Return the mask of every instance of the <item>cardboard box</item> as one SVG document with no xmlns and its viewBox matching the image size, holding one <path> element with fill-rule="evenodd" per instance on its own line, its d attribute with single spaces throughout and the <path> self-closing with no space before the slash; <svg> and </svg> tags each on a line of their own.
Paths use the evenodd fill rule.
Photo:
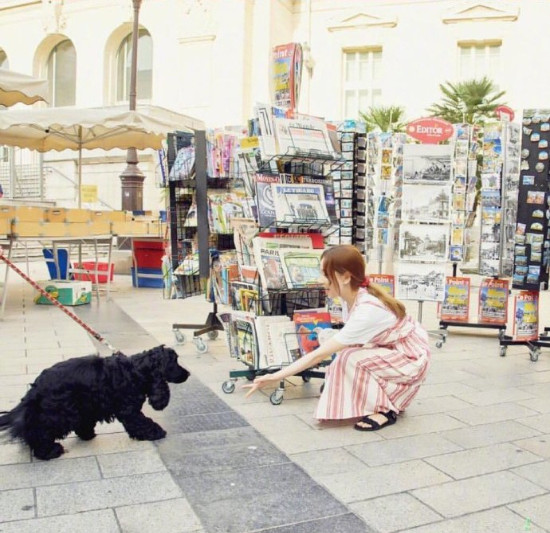
<svg viewBox="0 0 550 533">
<path fill-rule="evenodd" d="M 59 222 L 63 223 L 67 221 L 67 213 L 68 209 L 64 208 L 46 208 L 44 211 L 44 220 L 47 222 Z"/>
<path fill-rule="evenodd" d="M 9 219 L 1 219 L 0 217 L 0 235 L 7 235 L 11 233 L 11 220 Z"/>
<path fill-rule="evenodd" d="M 61 222 L 42 222 L 20 221 L 16 221 L 18 222 L 13 224 L 13 234 L 17 237 L 65 237 L 69 236 L 69 225 Z"/>
<path fill-rule="evenodd" d="M 38 281 L 38 285 L 48 293 L 52 297 L 62 304 L 68 306 L 73 306 L 87 304 L 91 302 L 91 294 L 92 284 L 87 281 L 50 280 L 49 280 L 47 281 Z M 38 292 L 34 300 L 36 304 L 40 304 L 53 305 L 51 301 L 42 294 Z"/>
<path fill-rule="evenodd" d="M 6 219 L 10 220 L 14 218 L 15 216 L 15 207 L 13 206 L 4 205 L 0 205 L 0 219 Z"/>
<path fill-rule="evenodd" d="M 102 210 L 98 211 L 90 211 L 90 217 L 92 221 L 98 220 L 102 221 L 113 222 L 123 222 L 131 219 L 131 216 L 129 219 L 126 211 L 113 211 Z"/>
<path fill-rule="evenodd" d="M 45 209 L 41 207 L 25 206 L 16 206 L 14 216 L 17 222 L 41 222 L 45 221 Z"/>
<path fill-rule="evenodd" d="M 66 222 L 73 223 L 87 223 L 92 220 L 91 215 L 91 211 L 84 209 L 80 209 L 76 208 L 74 209 L 67 209 L 66 218 Z"/>
</svg>

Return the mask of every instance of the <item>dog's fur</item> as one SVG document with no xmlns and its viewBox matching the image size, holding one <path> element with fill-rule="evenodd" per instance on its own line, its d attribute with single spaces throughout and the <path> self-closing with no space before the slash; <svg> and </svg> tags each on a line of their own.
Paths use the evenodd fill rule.
<svg viewBox="0 0 550 533">
<path fill-rule="evenodd" d="M 170 397 L 169 383 L 182 383 L 190 376 L 189 372 L 178 364 L 176 352 L 171 348 L 160 346 L 132 356 L 117 354 L 104 358 L 94 355 L 66 360 L 44 370 L 33 383 L 30 389 L 15 408 L 0 417 L 0 431 L 9 431 L 11 437 L 23 440 L 31 449 L 36 458 L 47 460 L 59 457 L 64 451 L 63 446 L 55 441 L 66 437 L 73 430 L 83 441 L 95 438 L 94 426 L 99 422 L 111 422 L 116 419 L 120 421 L 131 438 L 139 440 L 156 440 L 165 437 L 166 433 L 164 429 L 141 412 L 142 406 L 147 397 L 154 410 L 162 410 L 168 405 Z"/>
</svg>

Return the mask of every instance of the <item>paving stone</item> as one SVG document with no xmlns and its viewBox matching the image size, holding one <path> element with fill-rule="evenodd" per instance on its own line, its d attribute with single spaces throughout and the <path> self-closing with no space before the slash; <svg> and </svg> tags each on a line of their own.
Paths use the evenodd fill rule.
<svg viewBox="0 0 550 533">
<path fill-rule="evenodd" d="M 365 467 L 352 473 L 336 474 L 317 477 L 337 498 L 346 503 L 356 502 L 380 496 L 397 493 L 431 485 L 438 486 L 451 478 L 422 461 L 409 461 L 396 464 L 373 467 Z"/>
<path fill-rule="evenodd" d="M 519 475 L 532 482 L 537 484 L 550 491 L 550 463 L 547 459 L 546 461 L 532 465 L 523 466 L 510 470 L 514 473 Z"/>
<path fill-rule="evenodd" d="M 370 526 L 379 533 L 389 533 L 414 527 L 441 520 L 441 516 L 408 494 L 402 493 L 364 501 L 351 504 L 349 508 L 366 521 L 366 524 Z M 399 512 L 395 512 L 398 508 Z"/>
<path fill-rule="evenodd" d="M 178 498 L 164 501 L 119 507 L 115 509 L 116 514 L 121 527 L 124 533 L 192 533 L 190 532 L 198 533 L 202 531 L 202 524 L 185 498 Z"/>
<path fill-rule="evenodd" d="M 302 468 L 313 476 L 322 475 L 340 474 L 348 472 L 355 472 L 359 468 L 364 467 L 364 463 L 347 450 L 342 448 L 335 448 L 326 450 L 318 450 L 290 455 L 293 462 L 301 466 Z"/>
<path fill-rule="evenodd" d="M 472 404 L 453 396 L 441 396 L 443 397 L 431 398 L 426 398 L 416 399 L 407 410 L 407 415 L 415 416 L 439 413 L 447 413 L 451 411 L 470 407 Z"/>
<path fill-rule="evenodd" d="M 6 490 L 0 491 L 0 531 L 4 531 L 3 526 L 3 522 L 33 518 L 35 515 L 35 507 L 34 492 L 32 488 L 27 489 L 11 490 Z"/>
<path fill-rule="evenodd" d="M 440 432 L 440 436 L 459 445 L 464 448 L 472 448 L 496 444 L 500 442 L 510 442 L 519 439 L 530 438 L 540 434 L 537 430 L 528 427 L 515 421 L 510 420 L 506 421 L 498 422 Z"/>
<path fill-rule="evenodd" d="M 518 419 L 526 419 L 537 414 L 536 411 L 513 403 L 502 403 L 500 404 L 487 406 L 482 409 L 475 407 L 452 412 L 453 417 L 465 423 L 473 426 L 478 425 L 507 420 Z"/>
<path fill-rule="evenodd" d="M 95 509 L 100 509 L 172 499 L 181 497 L 181 492 L 168 473 L 152 473 L 101 480 L 42 487 L 36 488 L 37 506 L 38 517 L 64 514 L 72 514 Z"/>
<path fill-rule="evenodd" d="M 415 435 L 415 436 L 399 438 L 382 442 L 366 443 L 353 446 L 349 446 L 345 449 L 369 466 L 375 466 L 422 458 L 462 450 L 462 448 L 438 435 Z"/>
<path fill-rule="evenodd" d="M 70 515 L 64 515 L 20 521 L 8 522 L 1 522 L 1 529 L 2 533 L 87 533 L 93 532 L 98 533 L 121 533 L 112 509 L 106 509 L 106 510 L 83 512 Z"/>
<path fill-rule="evenodd" d="M 544 459 L 512 444 L 502 443 L 489 446 L 425 458 L 425 461 L 456 479 L 463 479 L 469 477 L 481 475 L 527 464 L 531 469 L 538 470 L 543 465 L 535 464 Z"/>
<path fill-rule="evenodd" d="M 414 490 L 411 494 L 430 507 L 445 517 L 455 517 L 465 514 L 472 513 L 511 503 L 542 494 L 545 490 L 521 477 L 509 472 L 498 472 L 491 474 Z"/>
<path fill-rule="evenodd" d="M 377 530 L 374 530 L 369 527 L 359 518 L 354 514 L 348 513 L 343 515 L 333 516 L 316 520 L 310 520 L 279 527 L 263 529 L 262 533 L 357 533 L 376 533 Z"/>
<path fill-rule="evenodd" d="M 79 458 L 66 461 L 55 460 L 49 461 L 37 461 L 29 463 L 0 466 L 0 490 L 30 487 L 39 487 L 45 485 L 50 485 L 64 483 L 72 483 L 80 481 L 86 481 L 100 478 L 100 472 L 95 458 Z"/>
<path fill-rule="evenodd" d="M 530 533 L 545 533 L 546 530 L 538 527 L 505 507 L 498 507 L 487 511 L 476 512 L 463 517 L 442 521 L 412 529 L 404 529 L 400 533 L 467 533 L 512 533 L 528 531 Z"/>
<path fill-rule="evenodd" d="M 530 531 L 525 527 L 535 525 L 547 531 L 550 531 L 550 494 L 546 494 L 541 496 L 509 505 L 509 508 L 523 516 L 525 520 L 524 530 Z"/>
<path fill-rule="evenodd" d="M 152 450 L 122 453 L 115 453 L 97 456 L 102 476 L 105 478 L 126 476 L 131 475 L 165 471 L 166 467 L 160 458 L 157 449 Z"/>
<path fill-rule="evenodd" d="M 538 430 L 542 432 L 547 432 L 550 425 L 550 413 L 534 416 L 527 416 L 519 421 L 523 424 Z"/>
<path fill-rule="evenodd" d="M 114 427 L 114 424 L 105 424 L 97 426 L 97 435 L 92 441 L 84 441 L 76 437 L 70 437 L 64 440 L 62 443 L 66 451 L 58 460 L 72 459 L 78 457 L 100 456 L 113 453 L 135 451 L 142 451 L 153 450 L 155 446 L 153 442 L 130 439 L 125 431 L 112 433 L 106 433 L 104 428 Z"/>
<path fill-rule="evenodd" d="M 533 438 L 514 441 L 514 444 L 535 454 L 550 460 L 550 434 L 544 434 Z"/>
<path fill-rule="evenodd" d="M 4 465 L 24 463 L 31 463 L 31 453 L 28 447 L 27 447 L 21 443 L 3 443 L 0 447 L 0 465 Z"/>
</svg>

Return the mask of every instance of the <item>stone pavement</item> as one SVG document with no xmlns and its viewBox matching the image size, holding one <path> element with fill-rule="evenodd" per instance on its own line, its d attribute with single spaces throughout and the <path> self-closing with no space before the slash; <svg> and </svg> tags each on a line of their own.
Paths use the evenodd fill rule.
<svg viewBox="0 0 550 533">
<path fill-rule="evenodd" d="M 32 459 L 25 446 L 0 440 L 0 532 L 8 532 L 205 532 L 341 533 L 413 531 L 419 533 L 550 531 L 550 352 L 543 348 L 538 362 L 531 362 L 526 346 L 509 346 L 506 357 L 500 357 L 496 330 L 452 328 L 442 349 L 434 348 L 432 369 L 416 400 L 395 425 L 374 433 L 355 432 L 348 424 L 319 424 L 311 417 L 322 384 L 316 378 L 307 383 L 295 378 L 288 381 L 281 406 L 269 403 L 269 389 L 245 400 L 240 380 L 233 394 L 224 394 L 220 388 L 232 369 L 242 369 L 242 364 L 228 357 L 223 338 L 208 342 L 209 352 L 200 356 L 191 341 L 175 347 L 192 376 L 185 384 L 172 387 L 172 403 L 162 412 L 147 412 L 169 432 L 166 439 L 154 443 L 130 441 L 118 423 L 99 426 L 97 439 L 85 443 L 70 435 L 63 443 L 68 452 L 58 460 L 44 462 Z M 24 393 L 27 386 L 42 369 L 61 359 L 96 352 L 108 355 L 110 350 L 96 342 L 75 322 L 54 307 L 34 305 L 32 288 L 14 273 L 10 277 L 9 298 L 4 320 L 0 322 L 0 409 L 10 409 Z M 132 288 L 128 277 L 117 276 L 110 299 L 71 309 L 118 348 L 129 354 L 163 343 L 175 345 L 172 323 L 202 323 L 212 307 L 199 296 L 183 300 L 162 300 L 162 290 Z M 428 328 L 436 329 L 435 305 L 424 304 L 423 321 Z M 43 279 L 46 274 L 39 263 L 30 265 L 32 279 Z M 547 294 L 542 293 L 541 317 L 547 317 L 550 308 Z M 410 301 L 410 312 L 417 313 L 416 303 Z"/>
</svg>

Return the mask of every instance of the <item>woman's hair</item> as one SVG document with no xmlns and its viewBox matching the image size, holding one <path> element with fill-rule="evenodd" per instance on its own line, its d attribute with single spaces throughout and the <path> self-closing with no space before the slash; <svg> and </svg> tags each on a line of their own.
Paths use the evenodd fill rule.
<svg viewBox="0 0 550 533">
<path fill-rule="evenodd" d="M 352 245 L 340 245 L 333 246 L 325 250 L 322 255 L 323 265 L 323 274 L 329 279 L 331 284 L 338 286 L 338 284 L 335 273 L 343 274 L 347 272 L 350 274 L 350 285 L 353 290 L 358 290 L 361 286 L 365 287 L 366 269 L 366 262 L 362 255 L 357 248 Z M 406 310 L 404 304 L 389 294 L 378 285 L 370 283 L 366 288 L 369 293 L 383 302 L 390 311 L 391 311 L 400 319 L 404 318 L 406 314 Z"/>
</svg>

